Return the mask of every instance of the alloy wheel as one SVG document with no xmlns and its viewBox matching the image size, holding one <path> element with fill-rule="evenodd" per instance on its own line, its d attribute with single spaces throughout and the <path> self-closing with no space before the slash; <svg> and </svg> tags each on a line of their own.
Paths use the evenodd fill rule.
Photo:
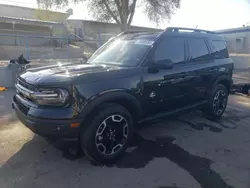
<svg viewBox="0 0 250 188">
<path fill-rule="evenodd" d="M 96 132 L 95 141 L 96 146 L 99 152 L 103 154 L 104 155 L 113 155 L 119 152 L 126 143 L 128 138 L 128 124 L 127 119 L 120 115 L 112 115 L 103 120 L 102 122 L 98 127 Z"/>
<path fill-rule="evenodd" d="M 223 90 L 219 90 L 215 95 L 213 101 L 213 108 L 214 112 L 216 115 L 220 115 L 225 110 L 227 102 L 227 95 L 225 91 Z"/>
</svg>

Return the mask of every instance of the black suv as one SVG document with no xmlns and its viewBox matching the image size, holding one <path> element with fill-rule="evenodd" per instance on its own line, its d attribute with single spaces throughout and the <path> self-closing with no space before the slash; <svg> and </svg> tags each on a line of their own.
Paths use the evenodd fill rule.
<svg viewBox="0 0 250 188">
<path fill-rule="evenodd" d="M 113 162 L 124 153 L 132 137 L 137 124 L 175 113 L 193 109 L 200 109 L 208 116 L 212 118 L 219 118 L 225 111 L 232 80 L 233 63 L 229 56 L 224 39 L 212 32 L 202 30 L 182 28 L 168 28 L 161 33 L 145 32 L 125 32 L 111 39 L 96 51 L 86 62 L 77 64 L 65 64 L 29 69 L 18 77 L 16 85 L 17 93 L 14 97 L 12 105 L 19 119 L 29 128 L 36 133 L 44 137 L 73 138 L 79 138 L 80 145 L 85 154 L 93 160 L 103 163 Z"/>
</svg>

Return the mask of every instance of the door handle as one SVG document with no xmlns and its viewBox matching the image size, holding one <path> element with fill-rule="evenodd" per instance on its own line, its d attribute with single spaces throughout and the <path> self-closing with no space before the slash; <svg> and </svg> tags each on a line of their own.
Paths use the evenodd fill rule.
<svg viewBox="0 0 250 188">
<path fill-rule="evenodd" d="M 217 68 L 212 68 L 208 71 L 210 72 L 214 72 L 218 70 Z"/>
<path fill-rule="evenodd" d="M 166 82 L 167 81 L 161 81 L 158 85 L 159 87 L 163 86 Z"/>
<path fill-rule="evenodd" d="M 183 78 L 184 77 L 188 76 L 188 73 L 184 72 L 186 73 L 180 73 L 180 75 L 179 76 Z"/>
</svg>

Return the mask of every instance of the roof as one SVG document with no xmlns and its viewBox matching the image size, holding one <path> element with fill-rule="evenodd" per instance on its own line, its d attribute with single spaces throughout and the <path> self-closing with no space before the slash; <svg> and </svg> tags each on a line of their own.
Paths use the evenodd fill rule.
<svg viewBox="0 0 250 188">
<path fill-rule="evenodd" d="M 202 30 L 198 29 L 184 28 L 174 28 L 170 27 L 169 29 L 168 27 L 164 33 L 164 34 L 170 36 L 176 36 L 191 37 L 204 38 L 214 40 L 225 40 L 223 36 L 221 36 L 214 32 L 210 31 Z M 185 31 L 182 31 L 180 30 L 184 30 Z M 188 32 L 188 31 L 189 30 L 191 31 Z"/>
<path fill-rule="evenodd" d="M 39 23 L 45 25 L 51 26 L 52 25 L 57 25 L 64 26 L 64 24 L 62 23 L 50 21 L 46 21 L 31 19 L 20 18 L 12 17 L 0 16 L 0 21 L 15 21 L 19 23 L 31 23 L 29 24 L 35 23 Z"/>
<path fill-rule="evenodd" d="M 150 40 L 155 41 L 159 35 L 172 36 L 177 36 L 189 37 L 204 38 L 214 40 L 225 40 L 223 36 L 218 35 L 212 32 L 208 31 L 201 30 L 193 32 L 187 32 L 167 30 L 166 28 L 166 30 L 162 32 L 146 31 L 129 31 L 121 33 L 119 36 L 125 39 L 146 39 Z M 204 32 L 199 32 L 199 31 L 203 31 Z M 189 30 L 191 29 L 186 28 Z M 207 32 L 209 33 L 204 33 Z M 184 29 L 183 27 L 182 29 Z"/>
<path fill-rule="evenodd" d="M 240 27 L 238 28 L 234 28 L 222 30 L 220 30 L 214 31 L 218 34 L 226 34 L 239 33 L 246 32 L 250 32 L 250 27 Z"/>
</svg>

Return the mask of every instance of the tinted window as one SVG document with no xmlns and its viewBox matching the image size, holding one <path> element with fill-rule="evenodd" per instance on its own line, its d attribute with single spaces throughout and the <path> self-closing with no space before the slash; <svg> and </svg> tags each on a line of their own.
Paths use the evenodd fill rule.
<svg viewBox="0 0 250 188">
<path fill-rule="evenodd" d="M 146 38 L 142 39 L 138 39 L 134 37 L 126 39 L 115 38 L 110 40 L 106 43 L 93 54 L 87 62 L 87 63 L 94 64 L 111 64 L 123 66 L 135 66 L 139 64 L 143 58 L 145 54 L 149 51 L 154 41 L 151 40 Z"/>
<path fill-rule="evenodd" d="M 183 63 L 184 61 L 184 39 L 182 38 L 165 38 L 158 46 L 156 50 L 153 58 L 154 62 L 160 61 L 163 60 L 169 61 L 172 63 Z"/>
<path fill-rule="evenodd" d="M 210 55 L 208 49 L 204 40 L 202 39 L 197 39 L 193 38 L 195 39 L 190 39 L 188 40 L 189 46 L 190 58 L 190 62 L 194 63 L 208 61 L 210 60 Z"/>
<path fill-rule="evenodd" d="M 214 58 L 215 59 L 220 59 L 229 58 L 229 56 L 228 51 L 226 46 L 226 42 L 222 41 L 212 41 L 212 46 L 211 44 L 212 51 L 212 55 Z"/>
</svg>

